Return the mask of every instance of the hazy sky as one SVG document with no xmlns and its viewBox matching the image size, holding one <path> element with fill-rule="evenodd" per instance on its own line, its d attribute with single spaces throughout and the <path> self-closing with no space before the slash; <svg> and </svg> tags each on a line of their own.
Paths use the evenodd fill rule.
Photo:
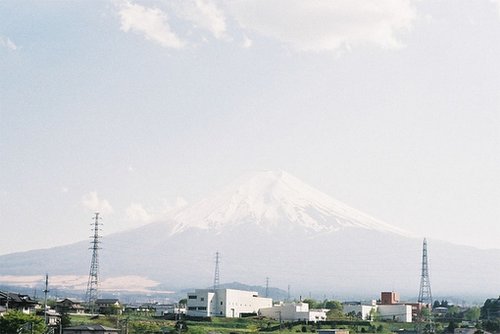
<svg viewBox="0 0 500 334">
<path fill-rule="evenodd" d="M 500 0 L 204 0 L 122 1 L 6 1 L 0 1 L 0 254 L 58 245 L 87 239 L 93 210 L 100 209 L 107 234 L 161 219 L 170 208 L 200 199 L 250 170 L 282 169 L 337 199 L 389 223 L 420 235 L 483 248 L 500 248 Z"/>
</svg>

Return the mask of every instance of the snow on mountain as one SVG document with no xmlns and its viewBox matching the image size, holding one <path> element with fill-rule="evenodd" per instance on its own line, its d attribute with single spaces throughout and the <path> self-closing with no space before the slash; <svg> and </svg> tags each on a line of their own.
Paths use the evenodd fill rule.
<svg viewBox="0 0 500 334">
<path fill-rule="evenodd" d="M 332 198 L 283 171 L 263 171 L 246 176 L 219 192 L 169 217 L 176 222 L 171 234 L 176 234 L 191 228 L 220 231 L 227 228 L 243 224 L 251 224 L 256 225 L 265 230 L 272 231 L 278 228 L 285 230 L 298 227 L 309 233 L 317 233 L 334 232 L 349 227 L 361 228 L 410 236 L 407 232 L 376 219 Z"/>
</svg>

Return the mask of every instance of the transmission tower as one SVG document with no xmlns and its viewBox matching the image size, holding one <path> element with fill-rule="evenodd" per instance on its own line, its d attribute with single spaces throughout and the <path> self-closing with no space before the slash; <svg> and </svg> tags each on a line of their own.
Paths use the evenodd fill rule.
<svg viewBox="0 0 500 334">
<path fill-rule="evenodd" d="M 99 231 L 102 224 L 100 221 L 99 213 L 96 211 L 93 221 L 92 225 L 93 235 L 89 237 L 93 240 L 89 243 L 91 244 L 92 256 L 90 267 L 88 280 L 86 294 L 86 301 L 90 310 L 91 314 L 95 314 L 95 305 L 98 298 L 98 288 L 99 282 L 98 278 L 99 272 L 99 266 L 98 253 L 100 241 Z"/>
<path fill-rule="evenodd" d="M 216 252 L 215 263 L 215 268 L 214 277 L 213 288 L 214 292 L 218 289 L 219 289 L 220 282 L 219 263 L 220 258 L 219 255 L 220 255 L 218 251 Z"/>
<path fill-rule="evenodd" d="M 420 286 L 418 301 L 420 303 L 428 304 L 431 308 L 433 303 L 430 283 L 429 276 L 428 260 L 427 247 L 427 242 L 424 237 L 423 243 L 422 262 L 422 266 Z"/>
<path fill-rule="evenodd" d="M 266 299 L 269 295 L 269 277 L 266 277 L 266 281 L 265 294 Z"/>
<path fill-rule="evenodd" d="M 47 296 L 50 291 L 48 289 L 48 274 L 46 274 L 45 277 L 45 287 L 43 291 L 44 293 L 44 318 L 45 324 L 48 324 L 47 310 Z"/>
</svg>

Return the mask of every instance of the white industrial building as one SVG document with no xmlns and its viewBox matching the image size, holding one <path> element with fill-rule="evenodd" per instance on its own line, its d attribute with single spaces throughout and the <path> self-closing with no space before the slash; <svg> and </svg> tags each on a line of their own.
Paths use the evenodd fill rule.
<svg viewBox="0 0 500 334">
<path fill-rule="evenodd" d="M 412 306 L 403 304 L 390 304 L 388 305 L 377 305 L 377 310 L 380 320 L 387 320 L 399 322 L 412 322 Z"/>
<path fill-rule="evenodd" d="M 188 293 L 187 304 L 187 316 L 209 317 L 214 316 L 234 318 L 239 317 L 244 314 L 258 313 L 259 309 L 272 307 L 272 298 L 259 297 L 257 292 L 231 289 L 198 289 L 194 292 Z"/>
<path fill-rule="evenodd" d="M 368 302 L 349 302 L 343 303 L 343 312 L 346 314 L 353 314 L 360 317 L 364 320 L 373 320 L 371 316 L 374 312 L 380 320 L 387 320 L 399 322 L 412 322 L 412 304 L 407 304 L 399 302 L 399 294 L 395 292 L 382 292 L 380 304 L 377 304 L 375 300 Z"/>
<path fill-rule="evenodd" d="M 326 321 L 326 314 L 327 310 L 323 309 L 319 310 L 309 310 L 309 303 L 297 302 L 293 303 L 284 303 L 275 305 L 271 307 L 265 308 L 261 308 L 259 311 L 259 315 L 274 319 L 285 321 L 295 321 L 300 320 L 317 322 L 318 321 Z"/>
<path fill-rule="evenodd" d="M 342 304 L 343 306 L 343 312 L 348 315 L 350 314 L 354 314 L 354 315 L 359 317 L 364 320 L 371 320 L 371 316 L 373 312 L 375 312 L 377 308 L 376 302 L 374 299 L 373 301 L 364 303 L 360 302 L 346 302 Z"/>
</svg>

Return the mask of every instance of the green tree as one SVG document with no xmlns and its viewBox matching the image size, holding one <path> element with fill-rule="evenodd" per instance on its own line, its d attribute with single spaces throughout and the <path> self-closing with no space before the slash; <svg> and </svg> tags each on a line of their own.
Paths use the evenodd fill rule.
<svg viewBox="0 0 500 334">
<path fill-rule="evenodd" d="M 471 321 L 475 321 L 479 320 L 480 316 L 480 308 L 478 307 L 472 307 L 465 311 L 464 316 L 465 320 Z"/>
<path fill-rule="evenodd" d="M 449 307 L 446 314 L 446 318 L 448 319 L 455 320 L 461 319 L 461 316 L 459 307 L 453 305 Z"/>
<path fill-rule="evenodd" d="M 481 316 L 480 314 L 481 319 L 485 319 L 490 320 L 497 318 L 499 318 L 500 320 L 500 297 L 497 299 L 487 299 L 484 304 L 481 308 Z"/>
<path fill-rule="evenodd" d="M 46 326 L 43 318 L 30 314 L 25 314 L 19 311 L 10 311 L 0 318 L 0 334 L 10 334 L 14 333 L 25 334 L 43 334 L 46 330 Z"/>
<path fill-rule="evenodd" d="M 321 308 L 322 305 L 323 304 L 313 299 L 305 299 L 301 302 L 307 303 L 309 305 L 309 309 L 312 309 Z"/>
</svg>

